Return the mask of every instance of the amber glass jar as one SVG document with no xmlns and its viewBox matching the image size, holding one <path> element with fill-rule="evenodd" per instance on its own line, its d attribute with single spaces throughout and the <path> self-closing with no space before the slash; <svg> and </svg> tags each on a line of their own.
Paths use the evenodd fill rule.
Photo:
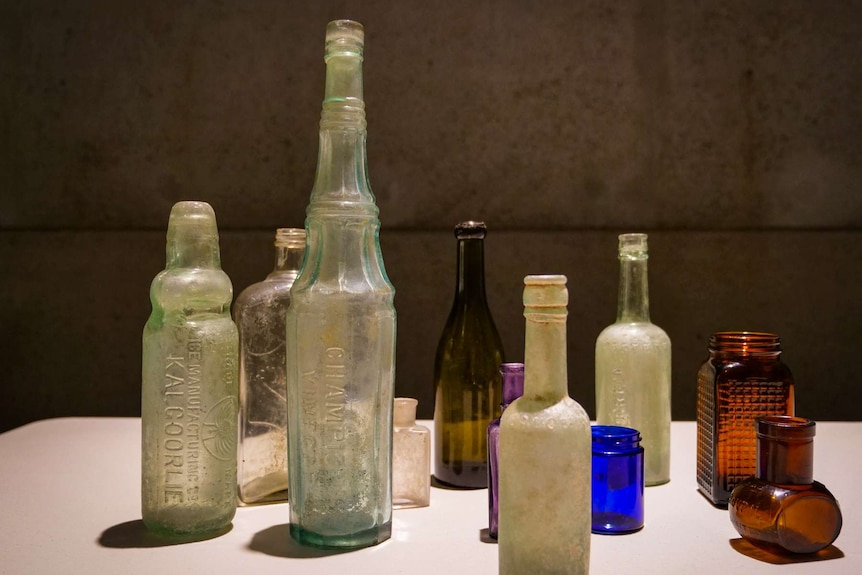
<svg viewBox="0 0 862 575">
<path fill-rule="evenodd" d="M 813 479 L 813 440 L 815 433 L 815 422 L 804 418 L 784 416 L 772 416 L 756 419 L 758 464 L 756 476 L 745 480 L 733 490 L 729 502 L 729 514 L 732 524 L 743 537 L 755 543 L 795 553 L 813 553 L 827 547 L 837 538 L 842 526 L 842 516 L 838 503 L 826 487 Z"/>
<path fill-rule="evenodd" d="M 697 476 L 698 488 L 714 505 L 726 507 L 733 487 L 756 473 L 756 434 L 754 422 L 757 417 L 773 415 L 794 415 L 794 383 L 790 370 L 781 360 L 780 338 L 775 334 L 755 332 L 718 332 L 711 336 L 709 344 L 709 358 L 698 371 L 697 402 Z"/>
</svg>

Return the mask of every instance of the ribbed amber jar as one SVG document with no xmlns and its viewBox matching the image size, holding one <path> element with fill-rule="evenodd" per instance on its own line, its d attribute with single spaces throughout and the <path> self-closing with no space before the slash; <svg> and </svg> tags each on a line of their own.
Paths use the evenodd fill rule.
<svg viewBox="0 0 862 575">
<path fill-rule="evenodd" d="M 756 473 L 756 433 L 754 421 L 757 417 L 773 415 L 794 415 L 794 383 L 790 370 L 781 360 L 780 338 L 775 334 L 756 332 L 718 332 L 711 336 L 709 344 L 709 357 L 698 372 L 697 402 L 697 480 L 699 489 L 714 505 L 726 507 L 731 492 L 735 486 Z"/>
</svg>

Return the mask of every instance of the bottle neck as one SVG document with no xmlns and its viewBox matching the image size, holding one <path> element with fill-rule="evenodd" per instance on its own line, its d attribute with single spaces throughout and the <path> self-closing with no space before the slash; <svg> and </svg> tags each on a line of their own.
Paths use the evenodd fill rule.
<svg viewBox="0 0 862 575">
<path fill-rule="evenodd" d="M 305 238 L 305 230 L 295 229 L 280 229 L 277 234 L 275 245 L 275 263 L 272 275 L 296 274 L 300 268 L 305 252 L 306 239 Z"/>
<path fill-rule="evenodd" d="M 457 268 L 456 300 L 462 304 L 476 303 L 484 304 L 486 300 L 484 265 L 484 245 L 482 239 L 458 239 Z"/>
<path fill-rule="evenodd" d="M 621 256 L 620 261 L 620 279 L 618 295 L 617 322 L 649 322 L 648 266 L 646 257 L 640 258 L 625 258 Z"/>
<path fill-rule="evenodd" d="M 393 421 L 394 427 L 412 427 L 416 425 L 416 410 L 418 403 L 417 399 L 409 398 L 394 398 Z"/>
<path fill-rule="evenodd" d="M 504 409 L 514 400 L 523 395 L 524 383 L 524 363 L 503 363 L 500 367 L 502 395 L 501 405 Z"/>
<path fill-rule="evenodd" d="M 317 170 L 309 208 L 310 213 L 322 207 L 333 209 L 340 213 L 347 211 L 377 215 L 377 209 L 368 179 L 366 147 L 366 125 L 363 93 L 361 52 L 346 50 L 326 54 L 326 85 L 320 124 L 320 143 Z"/>
<path fill-rule="evenodd" d="M 806 485 L 813 483 L 813 440 L 815 433 L 815 421 L 791 416 L 769 416 L 756 419 L 757 439 L 757 478 L 772 483 L 787 485 Z"/>
<path fill-rule="evenodd" d="M 566 277 L 562 275 L 529 275 L 524 278 L 525 287 L 523 292 L 524 314 L 526 320 L 525 333 L 525 369 L 524 398 L 549 405 L 555 403 L 567 396 L 566 329 L 568 294 Z"/>
</svg>

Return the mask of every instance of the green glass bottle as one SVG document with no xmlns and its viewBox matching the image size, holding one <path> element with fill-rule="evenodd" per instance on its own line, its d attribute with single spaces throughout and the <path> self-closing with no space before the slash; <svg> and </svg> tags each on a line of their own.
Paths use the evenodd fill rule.
<svg viewBox="0 0 862 575">
<path fill-rule="evenodd" d="M 168 535 L 191 535 L 216 532 L 229 526 L 236 510 L 236 470 L 238 363 L 238 332 L 229 314 L 232 295 L 231 281 L 221 269 L 217 227 L 214 210 L 205 202 L 178 202 L 171 211 L 167 234 L 166 267 L 152 282 L 150 294 L 153 309 L 143 333 L 142 398 L 142 521 L 151 531 Z"/>
<path fill-rule="evenodd" d="M 366 156 L 366 126 L 362 85 L 364 33 L 361 23 L 334 20 L 326 27 L 326 86 L 320 125 L 320 146 L 317 172 L 306 219 L 307 245 L 303 264 L 291 290 L 291 303 L 287 315 L 288 492 L 292 537 L 301 543 L 324 548 L 354 548 L 376 544 L 390 537 L 392 512 L 392 449 L 396 322 L 393 287 L 385 272 L 380 248 L 378 211 L 368 180 Z"/>
<path fill-rule="evenodd" d="M 434 423 L 435 443 L 435 477 L 441 482 L 450 486 L 465 488 L 487 488 L 487 429 L 490 422 L 500 416 L 501 386 L 498 369 L 504 358 L 502 341 L 496 328 L 486 299 L 484 269 L 484 242 L 486 227 L 483 222 L 467 221 L 458 224 L 455 228 L 457 243 L 457 277 L 455 299 L 438 344 L 434 369 L 435 397 Z"/>
</svg>

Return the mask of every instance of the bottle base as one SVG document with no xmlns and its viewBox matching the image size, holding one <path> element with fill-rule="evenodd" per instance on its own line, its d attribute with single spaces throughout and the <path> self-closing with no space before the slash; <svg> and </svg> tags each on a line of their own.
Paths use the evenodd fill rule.
<svg viewBox="0 0 862 575">
<path fill-rule="evenodd" d="M 148 531 L 159 537 L 179 541 L 195 541 L 209 539 L 217 537 L 227 533 L 231 530 L 233 526 L 229 518 L 227 522 L 221 521 L 215 523 L 187 526 L 181 526 L 169 525 L 149 520 L 142 520 Z"/>
<path fill-rule="evenodd" d="M 307 530 L 294 523 L 290 523 L 290 533 L 292 538 L 299 543 L 305 545 L 322 549 L 353 549 L 377 545 L 391 537 L 391 521 L 384 524 L 365 530 L 349 534 L 331 535 L 325 535 Z"/>
</svg>

